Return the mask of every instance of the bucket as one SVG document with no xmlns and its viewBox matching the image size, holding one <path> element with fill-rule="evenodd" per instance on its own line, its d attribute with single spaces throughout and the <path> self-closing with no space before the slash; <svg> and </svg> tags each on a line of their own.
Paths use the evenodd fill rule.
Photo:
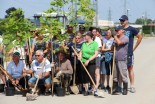
<svg viewBox="0 0 155 104">
<path fill-rule="evenodd" d="M 65 88 L 63 87 L 57 87 L 56 90 L 57 96 L 65 96 Z"/>
<path fill-rule="evenodd" d="M 6 92 L 6 96 L 14 96 L 15 92 L 15 88 L 13 87 L 5 87 Z"/>
<path fill-rule="evenodd" d="M 0 92 L 4 92 L 4 85 L 6 84 L 0 84 Z"/>
</svg>

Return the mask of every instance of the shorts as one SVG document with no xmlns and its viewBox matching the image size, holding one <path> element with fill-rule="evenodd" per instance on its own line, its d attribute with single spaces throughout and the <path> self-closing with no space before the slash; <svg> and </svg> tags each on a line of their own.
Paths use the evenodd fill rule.
<svg viewBox="0 0 155 104">
<path fill-rule="evenodd" d="M 51 84 L 52 80 L 51 81 L 51 77 L 46 77 L 48 78 L 39 79 L 38 85 L 40 85 Z M 36 83 L 37 79 L 34 75 L 32 78 L 30 78 L 28 82 L 34 84 Z"/>
<path fill-rule="evenodd" d="M 100 63 L 101 57 L 96 57 L 95 61 L 96 65 L 96 67 L 100 67 Z"/>
<path fill-rule="evenodd" d="M 134 64 L 134 56 L 133 55 L 129 55 L 127 58 L 127 66 L 128 68 L 133 66 Z"/>
<path fill-rule="evenodd" d="M 110 62 L 105 62 L 105 58 L 103 58 L 100 62 L 101 64 L 100 71 L 102 75 L 110 75 L 111 70 L 112 66 L 112 58 Z"/>
</svg>

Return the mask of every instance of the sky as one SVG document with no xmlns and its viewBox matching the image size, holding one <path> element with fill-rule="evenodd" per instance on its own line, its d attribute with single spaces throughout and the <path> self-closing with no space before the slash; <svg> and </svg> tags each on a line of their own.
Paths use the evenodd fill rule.
<svg viewBox="0 0 155 104">
<path fill-rule="evenodd" d="M 50 8 L 50 4 L 51 0 L 0 0 L 0 18 L 4 18 L 5 14 L 5 12 L 8 8 L 13 7 L 18 8 L 22 8 L 25 14 L 25 17 L 29 18 L 33 18 L 33 15 L 36 13 L 42 12 Z M 145 17 L 149 18 L 153 20 L 155 20 L 155 0 L 126 0 L 126 11 L 128 10 L 128 13 L 129 21 L 133 23 L 134 22 L 135 22 L 137 18 L 142 18 L 142 16 Z M 124 2 L 125 0 L 98 0 L 98 16 L 100 20 L 108 20 L 109 16 L 109 7 L 111 11 L 111 20 L 113 20 L 115 22 L 119 22 L 119 18 L 124 14 Z"/>
</svg>

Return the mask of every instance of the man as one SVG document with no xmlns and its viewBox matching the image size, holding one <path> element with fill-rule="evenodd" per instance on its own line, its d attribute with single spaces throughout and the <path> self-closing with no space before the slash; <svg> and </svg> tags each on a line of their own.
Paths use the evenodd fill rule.
<svg viewBox="0 0 155 104">
<path fill-rule="evenodd" d="M 116 65 L 116 69 L 114 75 L 113 90 L 113 94 L 116 95 L 114 94 L 119 94 L 121 91 L 120 87 L 118 86 L 118 82 L 123 81 L 123 95 L 127 95 L 128 87 L 128 76 L 127 72 L 128 74 L 127 67 L 127 58 L 128 48 L 128 44 L 129 40 L 127 36 L 124 35 L 124 31 L 122 27 L 117 27 L 116 29 L 117 35 L 115 34 L 113 34 L 116 44 L 116 60 L 115 58 Z"/>
<path fill-rule="evenodd" d="M 125 31 L 125 35 L 129 37 L 128 53 L 128 70 L 129 74 L 130 84 L 131 88 L 130 86 L 130 91 L 133 93 L 135 93 L 136 89 L 135 91 L 134 84 L 134 73 L 133 66 L 134 58 L 133 53 L 139 45 L 140 44 L 142 39 L 142 35 L 140 34 L 138 30 L 131 26 L 129 26 L 128 17 L 126 15 L 122 15 L 120 19 L 119 19 L 121 24 Z M 133 43 L 134 45 L 134 36 L 138 37 L 137 38 L 137 41 L 134 47 Z"/>
<path fill-rule="evenodd" d="M 58 51 L 58 59 L 59 61 L 56 68 L 56 73 L 57 71 L 56 77 L 59 78 L 61 77 L 61 81 L 63 82 L 60 82 L 64 85 L 62 86 L 65 87 L 66 93 L 66 95 L 69 95 L 70 94 L 69 89 L 70 82 L 72 78 L 73 70 L 73 68 L 72 68 L 70 60 L 66 59 L 65 55 L 66 57 L 66 55 L 64 51 L 60 51 L 59 53 Z"/>
<path fill-rule="evenodd" d="M 14 84 L 15 86 L 19 84 L 20 85 L 24 88 L 25 88 L 25 78 L 28 79 L 25 77 L 26 75 L 24 72 L 24 71 L 26 68 L 25 62 L 24 64 L 23 61 L 20 60 L 20 53 L 18 52 L 14 52 L 13 55 L 13 61 L 12 61 L 8 64 L 7 69 L 8 73 L 12 76 L 13 80 L 14 81 L 7 80 L 6 85 L 8 86 L 12 86 L 12 88 Z"/>
<path fill-rule="evenodd" d="M 98 49 L 99 52 L 97 57 L 96 58 L 96 68 L 95 72 L 96 80 L 96 88 L 100 87 L 99 86 L 100 78 L 100 63 L 101 53 L 100 53 L 102 46 L 102 42 L 100 38 L 98 36 L 97 32 L 97 28 L 94 28 L 93 27 L 92 32 L 94 36 L 93 37 L 94 41 L 98 43 L 98 45 L 99 51 Z M 97 95 L 97 92 L 95 92 L 94 95 Z"/>
<path fill-rule="evenodd" d="M 51 95 L 50 94 L 49 90 L 51 87 L 51 78 L 50 74 L 51 68 L 50 62 L 46 59 L 44 58 L 44 54 L 42 50 L 37 50 L 35 54 L 35 58 L 37 58 L 32 62 L 31 66 L 31 70 L 26 70 L 24 71 L 28 74 L 30 74 L 34 73 L 34 76 L 33 77 L 29 79 L 28 83 L 31 88 L 34 88 L 35 83 L 36 85 L 37 78 L 39 78 L 39 80 L 38 87 L 39 85 L 41 85 L 39 86 L 44 85 L 46 89 L 45 90 L 45 96 Z M 38 94 L 40 89 L 41 88 L 37 87 L 37 90 L 34 92 Z"/>
</svg>

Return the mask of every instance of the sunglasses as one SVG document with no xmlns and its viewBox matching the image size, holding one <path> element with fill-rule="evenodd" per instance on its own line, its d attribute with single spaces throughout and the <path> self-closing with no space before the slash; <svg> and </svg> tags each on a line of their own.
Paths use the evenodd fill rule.
<svg viewBox="0 0 155 104">
<path fill-rule="evenodd" d="M 41 55 L 35 55 L 35 57 L 39 57 Z"/>
<path fill-rule="evenodd" d="M 126 20 L 120 20 L 120 22 L 124 22 Z"/>
</svg>

